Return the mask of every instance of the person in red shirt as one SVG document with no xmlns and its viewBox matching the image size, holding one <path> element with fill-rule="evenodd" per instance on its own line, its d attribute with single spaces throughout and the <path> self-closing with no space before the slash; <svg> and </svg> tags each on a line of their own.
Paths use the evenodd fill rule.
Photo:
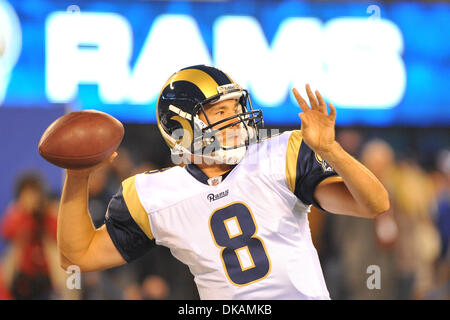
<svg viewBox="0 0 450 320">
<path fill-rule="evenodd" d="M 48 200 L 46 196 L 42 179 L 37 174 L 26 174 L 18 181 L 16 189 L 16 199 L 8 208 L 0 224 L 1 228 L 0 230 L 1 234 L 11 245 L 15 246 L 18 252 L 15 270 L 10 287 L 10 292 L 13 299 L 47 299 L 51 297 L 52 293 L 52 285 L 50 279 L 49 266 L 45 251 L 45 241 L 56 241 L 57 223 L 56 214 L 49 210 Z"/>
<path fill-rule="evenodd" d="M 8 290 L 4 280 L 3 277 L 3 270 L 1 266 L 0 267 L 0 300 L 11 300 L 12 298 Z"/>
</svg>

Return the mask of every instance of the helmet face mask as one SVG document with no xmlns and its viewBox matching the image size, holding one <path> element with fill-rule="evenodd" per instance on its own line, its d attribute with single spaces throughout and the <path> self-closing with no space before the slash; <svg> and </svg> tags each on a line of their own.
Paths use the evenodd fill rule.
<svg viewBox="0 0 450 320">
<path fill-rule="evenodd" d="M 218 163 L 236 164 L 242 159 L 248 146 L 260 142 L 259 128 L 263 126 L 263 120 L 262 111 L 253 109 L 249 93 L 231 80 L 228 76 L 216 68 L 203 66 L 195 66 L 181 70 L 172 76 L 163 88 L 158 101 L 157 116 L 159 129 L 174 154 L 181 156 L 189 162 L 193 155 L 203 159 L 209 164 Z M 208 116 L 207 107 L 229 99 L 237 100 L 239 111 L 234 115 L 212 122 Z M 205 121 L 200 120 L 200 114 Z M 234 141 L 231 145 L 227 142 Z"/>
<path fill-rule="evenodd" d="M 206 120 L 205 127 L 201 128 L 203 138 L 207 133 L 217 136 L 223 135 L 228 136 L 224 132 L 237 131 L 243 131 L 248 139 L 242 142 L 247 146 L 258 141 L 251 141 L 258 137 L 258 129 L 262 124 L 263 119 L 261 110 L 253 110 L 250 103 L 249 109 L 247 109 L 247 100 L 248 94 L 246 90 L 242 90 L 240 93 L 241 97 L 239 98 L 238 105 L 239 110 L 236 114 L 219 120 L 214 122 L 210 121 L 206 112 L 204 103 L 199 103 L 195 108 L 194 113 L 197 115 L 202 114 Z M 229 129 L 238 126 L 239 124 L 239 129 Z M 207 103 L 211 105 L 211 102 Z M 238 145 L 233 147 L 239 147 Z M 222 101 L 227 99 L 223 99 Z"/>
</svg>

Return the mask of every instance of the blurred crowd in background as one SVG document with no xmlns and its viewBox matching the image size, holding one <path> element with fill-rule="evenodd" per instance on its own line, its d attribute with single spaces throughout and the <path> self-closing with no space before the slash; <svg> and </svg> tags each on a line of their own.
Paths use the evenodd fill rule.
<svg viewBox="0 0 450 320">
<path fill-rule="evenodd" d="M 313 241 L 318 251 L 327 285 L 332 299 L 450 299 L 450 149 L 443 148 L 433 153 L 424 164 L 423 158 L 412 153 L 399 152 L 395 146 L 395 138 L 391 141 L 374 136 L 367 136 L 362 129 L 342 129 L 337 130 L 337 139 L 346 150 L 369 168 L 383 183 L 390 193 L 391 210 L 372 220 L 325 213 L 313 207 L 309 216 L 310 225 Z M 173 257 L 167 248 L 158 246 L 130 264 L 108 270 L 81 274 L 81 289 L 70 290 L 67 286 L 68 274 L 59 265 L 56 243 L 57 214 L 60 195 L 48 189 L 45 179 L 37 172 L 24 172 L 16 179 L 15 195 L 7 209 L 0 217 L 0 235 L 9 244 L 0 259 L 0 299 L 130 299 L 135 300 L 198 299 L 197 289 L 188 268 Z M 130 133 L 118 151 L 119 155 L 111 165 L 100 169 L 91 176 L 89 209 L 95 227 L 102 226 L 110 198 L 119 188 L 121 181 L 134 174 L 171 165 L 168 147 L 161 153 L 162 140 L 158 140 L 159 133 L 152 128 L 149 139 L 138 139 L 140 131 L 129 126 L 125 131 Z M 380 288 L 371 290 L 367 287 L 368 267 L 374 265 L 379 267 L 381 278 Z M 406 136 L 408 131 L 400 134 Z"/>
</svg>

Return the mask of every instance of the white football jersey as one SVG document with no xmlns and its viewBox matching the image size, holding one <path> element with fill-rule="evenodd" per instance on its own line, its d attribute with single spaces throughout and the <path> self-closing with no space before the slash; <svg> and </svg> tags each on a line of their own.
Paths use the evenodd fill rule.
<svg viewBox="0 0 450 320">
<path fill-rule="evenodd" d="M 106 225 L 111 238 L 125 260 L 130 261 L 140 256 L 155 244 L 168 247 L 175 258 L 187 265 L 193 275 L 201 299 L 330 299 L 322 272 L 317 252 L 313 245 L 307 217 L 311 204 L 318 205 L 313 198 L 313 192 L 319 182 L 337 174 L 302 141 L 301 130 L 287 132 L 249 147 L 243 160 L 224 177 L 209 179 L 196 165 L 178 166 L 163 170 L 139 174 L 124 181 L 120 190 L 111 201 L 107 211 Z"/>
</svg>

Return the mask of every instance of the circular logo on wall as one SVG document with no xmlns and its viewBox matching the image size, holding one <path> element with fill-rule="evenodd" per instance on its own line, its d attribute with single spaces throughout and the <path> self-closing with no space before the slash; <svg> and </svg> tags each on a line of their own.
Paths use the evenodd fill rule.
<svg viewBox="0 0 450 320">
<path fill-rule="evenodd" d="M 2 105 L 9 84 L 11 73 L 19 58 L 22 46 L 22 34 L 19 19 L 13 7 L 6 0 L 0 0 L 0 106 Z"/>
</svg>

